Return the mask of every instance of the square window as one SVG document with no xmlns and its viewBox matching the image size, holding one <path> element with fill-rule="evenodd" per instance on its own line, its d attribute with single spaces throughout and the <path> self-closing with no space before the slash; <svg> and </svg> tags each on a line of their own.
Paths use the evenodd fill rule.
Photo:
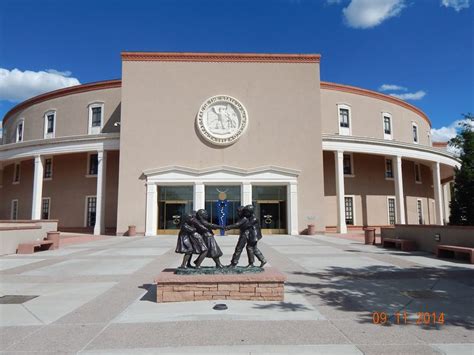
<svg viewBox="0 0 474 355">
<path fill-rule="evenodd" d="M 388 135 L 391 135 L 391 121 L 390 117 L 386 116 L 384 116 L 384 133 Z"/>
<path fill-rule="evenodd" d="M 43 198 L 42 201 L 41 215 L 41 219 L 47 220 L 48 218 L 49 220 L 50 212 L 50 198 Z"/>
<path fill-rule="evenodd" d="M 96 222 L 96 197 L 94 196 L 88 196 L 86 200 L 86 226 L 89 227 L 94 227 Z"/>
<path fill-rule="evenodd" d="M 349 110 L 347 109 L 341 108 L 339 109 L 340 123 L 340 127 L 349 128 Z"/>
<path fill-rule="evenodd" d="M 47 133 L 49 134 L 54 132 L 54 114 L 49 114 L 47 117 Z"/>
<path fill-rule="evenodd" d="M 97 175 L 98 171 L 98 154 L 91 154 L 90 153 L 89 158 L 88 175 Z"/>
<path fill-rule="evenodd" d="M 352 160 L 352 156 L 349 154 L 344 154 L 343 157 L 343 167 L 344 175 L 352 175 L 353 173 Z"/>
<path fill-rule="evenodd" d="M 21 167 L 20 163 L 15 163 L 14 167 L 13 182 L 14 183 L 19 183 L 20 181 Z"/>
<path fill-rule="evenodd" d="M 353 202 L 353 198 L 351 197 L 345 197 L 345 220 L 347 225 L 354 225 L 354 217 Z"/>
<path fill-rule="evenodd" d="M 101 127 L 101 123 L 102 109 L 101 107 L 93 107 L 92 110 L 92 117 L 91 126 L 94 127 Z"/>
<path fill-rule="evenodd" d="M 385 177 L 388 178 L 393 178 L 393 164 L 392 159 L 386 159 L 385 162 Z"/>
<path fill-rule="evenodd" d="M 46 158 L 44 162 L 44 171 L 43 178 L 46 179 L 51 179 L 52 177 L 52 158 Z"/>
<path fill-rule="evenodd" d="M 388 221 L 390 225 L 394 225 L 396 221 L 395 201 L 395 198 L 388 198 Z"/>
<path fill-rule="evenodd" d="M 417 183 L 421 183 L 421 173 L 420 164 L 416 163 L 415 164 L 415 180 Z"/>
<path fill-rule="evenodd" d="M 413 141 L 414 143 L 418 143 L 418 129 L 417 125 L 413 124 L 412 128 L 413 132 Z"/>
</svg>

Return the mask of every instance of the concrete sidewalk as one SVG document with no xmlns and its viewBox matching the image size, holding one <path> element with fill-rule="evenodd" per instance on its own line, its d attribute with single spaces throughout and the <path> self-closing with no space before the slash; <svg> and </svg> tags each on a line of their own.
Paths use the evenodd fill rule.
<svg viewBox="0 0 474 355">
<path fill-rule="evenodd" d="M 153 237 L 112 237 L 79 244 L 70 244 L 58 250 L 26 255 L 14 255 L 0 258 L 0 295 L 22 295 L 24 299 L 10 299 L 10 304 L 0 304 L 0 350 L 10 353 L 27 352 L 154 354 L 196 353 L 217 354 L 265 354 L 269 353 L 328 354 L 433 354 L 474 354 L 474 266 L 449 260 L 440 260 L 423 253 L 407 253 L 363 245 L 360 241 L 326 236 L 297 237 L 287 236 L 265 236 L 261 243 L 261 249 L 272 265 L 289 275 L 284 302 L 224 301 L 229 306 L 227 311 L 216 311 L 211 308 L 218 302 L 208 301 L 160 304 L 155 303 L 155 289 L 150 283 L 163 268 L 179 266 L 181 257 L 174 253 L 176 236 Z M 444 313 L 445 324 L 416 324 L 419 312 Z M 215 237 L 224 252 L 223 264 L 229 262 L 237 237 Z M 389 319 L 385 325 L 373 324 L 373 312 L 385 312 Z M 408 325 L 400 315 L 397 323 L 397 312 L 405 312 Z"/>
</svg>

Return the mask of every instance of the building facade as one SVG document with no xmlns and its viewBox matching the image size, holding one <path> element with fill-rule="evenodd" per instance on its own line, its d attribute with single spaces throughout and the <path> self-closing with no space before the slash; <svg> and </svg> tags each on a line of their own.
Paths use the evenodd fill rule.
<svg viewBox="0 0 474 355">
<path fill-rule="evenodd" d="M 302 234 L 309 224 L 314 224 L 317 231 L 334 230 L 344 233 L 349 228 L 398 224 L 443 224 L 449 216 L 449 185 L 458 162 L 445 148 L 432 145 L 430 137 L 431 122 L 421 110 L 394 97 L 355 87 L 320 81 L 320 55 L 123 52 L 122 57 L 122 79 L 80 85 L 40 95 L 17 105 L 4 116 L 0 155 L 0 219 L 59 219 L 60 230 L 124 234 L 130 224 L 146 235 L 176 232 L 183 213 L 206 207 L 215 223 L 222 217 L 227 225 L 235 221 L 237 206 L 253 203 L 265 233 Z"/>
</svg>

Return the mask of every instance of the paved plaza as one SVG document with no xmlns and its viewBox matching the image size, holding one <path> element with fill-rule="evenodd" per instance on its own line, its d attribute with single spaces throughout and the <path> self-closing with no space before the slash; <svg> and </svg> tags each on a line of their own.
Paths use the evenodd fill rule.
<svg viewBox="0 0 474 355">
<path fill-rule="evenodd" d="M 288 275 L 284 302 L 236 301 L 206 301 L 158 304 L 152 281 L 162 269 L 179 266 L 182 257 L 174 253 L 176 236 L 153 237 L 116 237 L 78 244 L 69 244 L 57 250 L 37 253 L 33 255 L 13 255 L 0 258 L 0 295 L 18 295 L 0 305 L 1 350 L 6 353 L 43 352 L 98 354 L 119 353 L 124 354 L 171 353 L 242 354 L 290 353 L 297 354 L 433 354 L 474 354 L 474 266 L 462 262 L 437 259 L 427 253 L 407 253 L 368 246 L 358 241 L 327 236 L 296 237 L 292 236 L 265 236 L 259 244 L 271 267 L 275 267 Z M 416 324 L 419 312 L 444 313 L 445 324 Z M 216 237 L 224 253 L 223 262 L 229 263 L 237 237 Z M 384 312 L 389 317 L 385 325 L 373 324 L 373 312 Z M 227 303 L 228 311 L 212 310 L 215 303 Z M 395 314 L 406 311 L 406 323 Z M 245 263 L 245 253 L 240 262 Z"/>
</svg>

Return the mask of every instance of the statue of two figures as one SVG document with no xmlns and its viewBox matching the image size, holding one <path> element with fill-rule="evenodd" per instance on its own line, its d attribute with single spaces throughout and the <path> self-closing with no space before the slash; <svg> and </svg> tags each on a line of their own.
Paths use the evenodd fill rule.
<svg viewBox="0 0 474 355">
<path fill-rule="evenodd" d="M 187 268 L 191 267 L 200 268 L 202 263 L 206 257 L 213 258 L 217 268 L 224 268 L 219 259 L 223 254 L 216 241 L 214 236 L 213 229 L 221 229 L 221 226 L 208 222 L 208 214 L 206 210 L 202 209 L 195 212 L 184 215 L 178 237 L 176 253 L 184 254 L 182 263 L 180 268 Z M 257 246 L 258 241 L 262 238 L 261 230 L 252 205 L 243 206 L 237 209 L 239 220 L 236 224 L 225 226 L 225 230 L 236 229 L 240 229 L 239 238 L 230 265 L 227 267 L 233 268 L 237 266 L 243 249 L 246 248 L 248 257 L 248 263 L 247 267 L 254 267 L 255 257 L 260 261 L 260 268 L 266 264 L 266 260 Z M 191 259 L 193 254 L 198 256 L 193 262 L 195 266 L 191 265 Z"/>
</svg>

